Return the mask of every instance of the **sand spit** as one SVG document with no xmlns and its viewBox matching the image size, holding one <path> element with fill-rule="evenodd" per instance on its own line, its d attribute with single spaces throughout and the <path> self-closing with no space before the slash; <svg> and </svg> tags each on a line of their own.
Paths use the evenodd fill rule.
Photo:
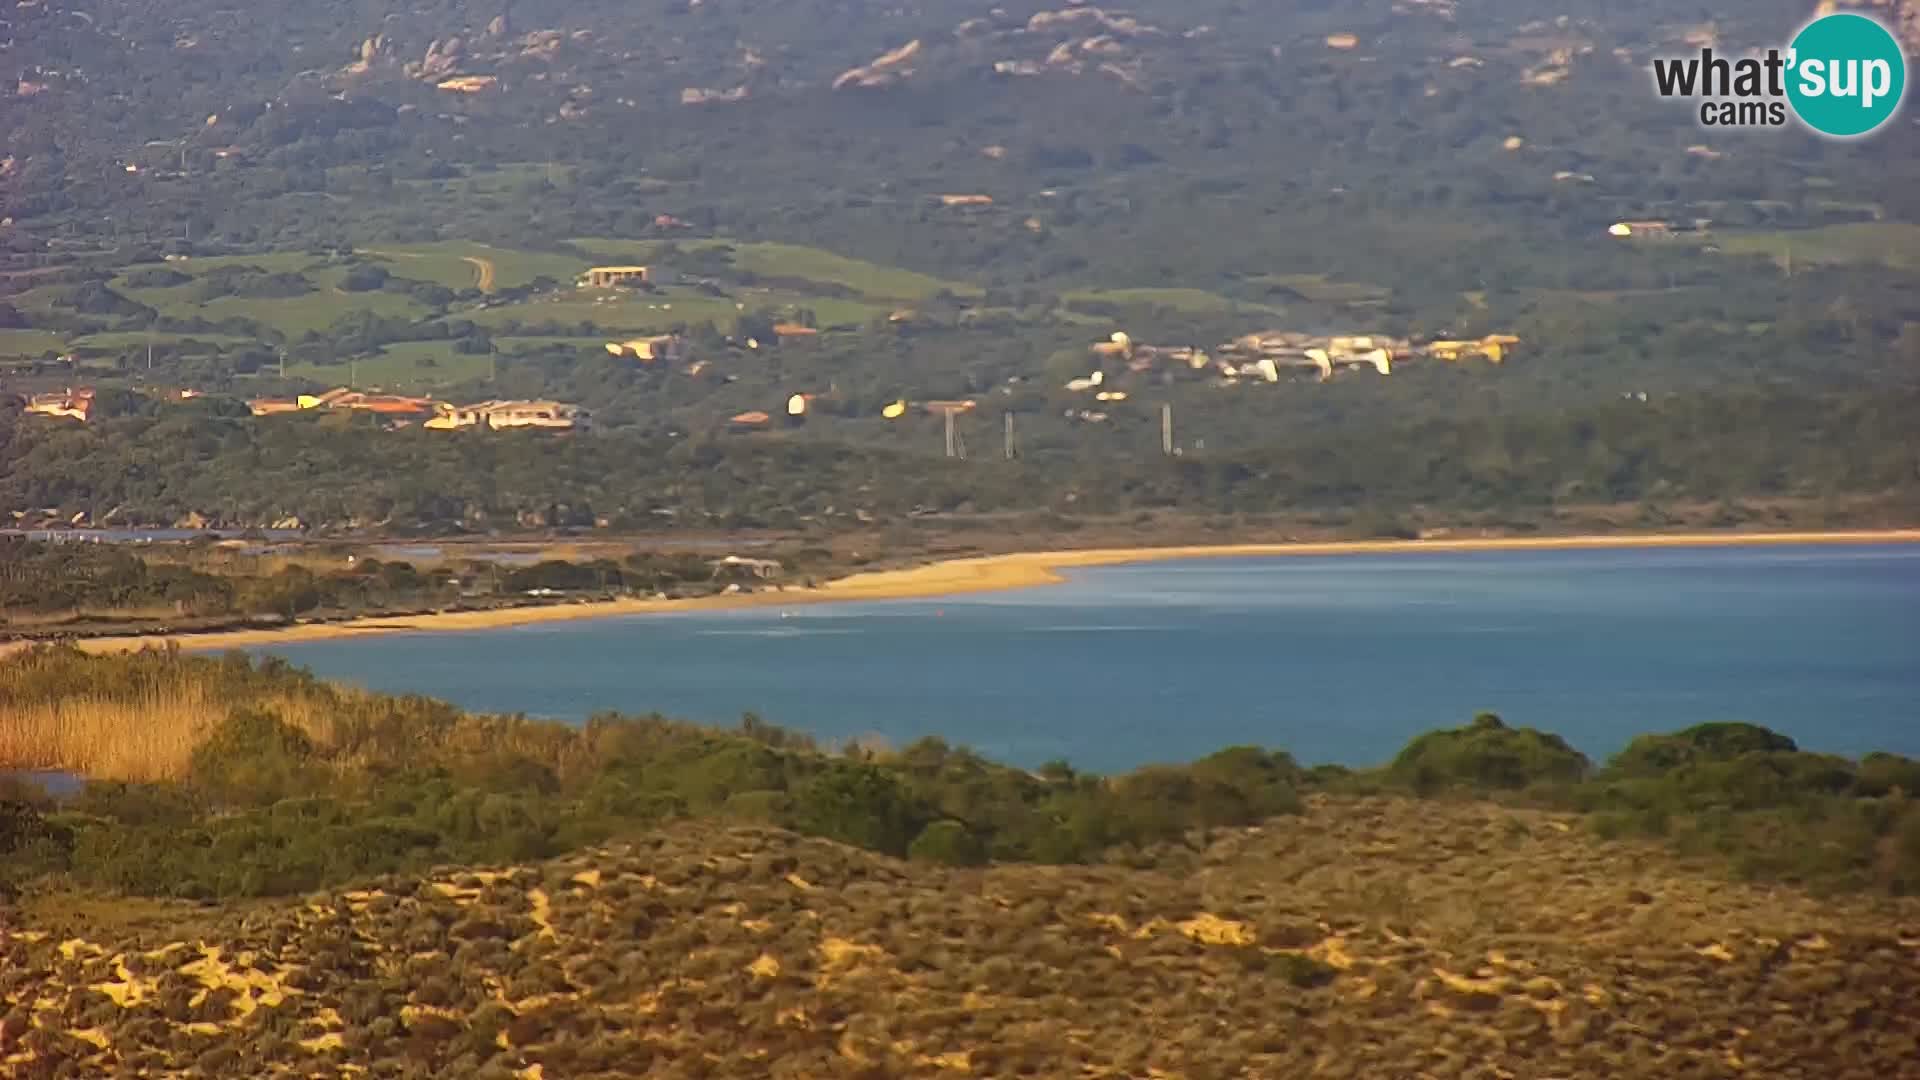
<svg viewBox="0 0 1920 1080">
<path fill-rule="evenodd" d="M 765 607 L 794 607 L 816 603 L 920 599 L 1041 586 L 1061 582 L 1061 570 L 1181 559 L 1366 554 L 1731 547 L 1821 544 L 1920 543 L 1920 529 L 1828 532 L 1724 533 L 1270 543 L 1063 550 L 970 557 L 904 569 L 858 573 L 814 589 L 774 588 L 756 592 L 683 599 L 636 598 L 491 610 L 366 618 L 350 621 L 172 636 L 154 635 L 113 636 L 82 640 L 79 647 L 94 652 L 125 651 L 172 641 L 188 651 L 207 651 L 406 632 L 452 632 L 607 617 Z M 0 643 L 0 655 L 23 646 Z"/>
</svg>

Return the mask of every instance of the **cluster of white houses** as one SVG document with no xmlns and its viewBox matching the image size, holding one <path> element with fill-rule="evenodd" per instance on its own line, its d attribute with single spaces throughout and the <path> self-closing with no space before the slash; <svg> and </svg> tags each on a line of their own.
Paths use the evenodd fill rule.
<svg viewBox="0 0 1920 1080">
<path fill-rule="evenodd" d="M 255 399 L 247 402 L 255 417 L 317 409 L 339 409 L 372 412 L 399 426 L 416 423 L 429 430 L 457 430 L 469 428 L 575 430 L 587 427 L 592 419 L 588 411 L 578 406 L 553 400 L 492 400 L 463 405 L 427 398 L 360 392 L 341 387 L 316 395 L 303 395 L 290 399 Z"/>
<path fill-rule="evenodd" d="M 1224 360 L 1223 378 L 1257 377 L 1269 382 L 1279 381 L 1280 372 L 1291 369 L 1312 372 L 1323 381 L 1343 369 L 1370 370 L 1383 376 L 1392 374 L 1396 362 L 1417 359 L 1457 362 L 1477 357 L 1496 365 L 1503 363 L 1508 350 L 1520 340 L 1509 334 L 1492 334 L 1476 339 L 1442 339 L 1416 344 L 1406 339 L 1374 334 L 1317 335 L 1291 331 L 1271 331 L 1242 336 L 1220 347 L 1220 352 L 1230 359 Z"/>
<path fill-rule="evenodd" d="M 576 405 L 550 400 L 491 400 L 471 405 L 443 405 L 422 426 L 431 430 L 453 430 L 483 427 L 495 430 L 525 428 L 560 430 L 573 430 L 587 427 L 592 420 L 588 411 Z"/>
<path fill-rule="evenodd" d="M 1122 362 L 1128 371 L 1138 374 L 1160 369 L 1182 370 L 1230 384 L 1245 379 L 1277 383 L 1289 371 L 1315 374 L 1322 381 L 1343 370 L 1360 369 L 1390 376 L 1396 363 L 1416 358 L 1456 363 L 1478 357 L 1498 366 L 1520 339 L 1502 332 L 1472 339 L 1438 339 L 1417 344 L 1403 338 L 1371 333 L 1317 334 L 1286 330 L 1272 330 L 1244 335 L 1217 347 L 1213 353 L 1191 346 L 1168 347 L 1135 343 L 1126 332 L 1115 332 L 1109 340 L 1094 344 L 1090 350 L 1099 363 Z M 1117 389 L 1104 368 L 1098 367 L 1089 374 L 1069 380 L 1064 389 L 1077 392 L 1093 392 L 1098 400 L 1125 400 L 1125 392 Z"/>
</svg>

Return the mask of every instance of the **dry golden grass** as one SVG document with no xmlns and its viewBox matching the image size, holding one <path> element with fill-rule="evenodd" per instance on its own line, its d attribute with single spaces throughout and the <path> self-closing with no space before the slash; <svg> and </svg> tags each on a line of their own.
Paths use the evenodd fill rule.
<svg viewBox="0 0 1920 1080">
<path fill-rule="evenodd" d="M 160 689 L 132 702 L 88 695 L 50 703 L 0 706 L 0 763 L 12 767 L 67 769 L 97 778 L 133 781 L 176 779 L 184 775 L 193 750 L 225 711 L 188 687 Z"/>
<path fill-rule="evenodd" d="M 184 779 L 194 751 L 228 713 L 229 706 L 211 681 L 187 677 L 174 684 L 149 689 L 131 701 L 87 693 L 52 702 L 0 705 L 0 767 L 65 769 L 97 779 L 138 782 Z M 319 747 L 333 745 L 336 713 L 317 700 L 295 695 L 277 695 L 258 704 L 309 735 Z"/>
<path fill-rule="evenodd" d="M 305 735 L 319 755 L 337 767 L 350 768 L 396 757 L 475 760 L 499 754 L 528 758 L 563 773 L 596 754 L 596 736 L 559 725 L 520 718 L 465 714 L 423 699 L 394 698 L 351 687 L 289 679 L 235 684 L 234 673 L 215 661 L 177 658 L 154 663 L 152 652 L 125 656 L 112 669 L 63 669 L 57 689 L 34 679 L 33 663 L 54 671 L 70 661 L 23 656 L 16 667 L 0 663 L 0 769 L 64 769 L 98 780 L 145 782 L 186 779 L 194 752 L 239 705 L 270 713 Z"/>
</svg>

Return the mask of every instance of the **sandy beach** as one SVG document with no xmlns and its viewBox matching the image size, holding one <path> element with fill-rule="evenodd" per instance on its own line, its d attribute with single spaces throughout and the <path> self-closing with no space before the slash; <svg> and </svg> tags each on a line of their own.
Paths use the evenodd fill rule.
<svg viewBox="0 0 1920 1080">
<path fill-rule="evenodd" d="M 507 609 L 387 617 L 175 636 L 137 635 L 83 639 L 78 646 L 92 652 L 123 651 L 173 642 L 188 652 L 264 647 L 281 643 L 412 632 L 452 632 L 604 617 L 857 601 L 916 599 L 1041 586 L 1062 581 L 1059 570 L 1179 559 L 1343 554 L 1709 547 L 1920 542 L 1920 529 L 1870 531 L 1688 534 L 1271 543 L 1062 550 L 972 557 L 895 570 L 860 573 L 811 589 L 771 589 L 758 592 L 687 599 L 636 598 L 586 603 L 566 603 Z M 24 646 L 20 643 L 0 644 L 0 656 Z"/>
</svg>

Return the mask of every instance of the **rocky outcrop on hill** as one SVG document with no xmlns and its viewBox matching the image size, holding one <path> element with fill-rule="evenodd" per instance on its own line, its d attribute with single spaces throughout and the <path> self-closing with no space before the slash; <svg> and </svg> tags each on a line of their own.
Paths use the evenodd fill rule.
<svg viewBox="0 0 1920 1080">
<path fill-rule="evenodd" d="M 370 37 L 362 42 L 356 59 L 341 70 L 344 75 L 363 75 L 384 64 L 394 63 L 394 49 L 384 34 Z"/>
<path fill-rule="evenodd" d="M 745 100 L 750 96 L 748 88 L 743 85 L 724 90 L 709 88 L 689 87 L 682 90 L 680 100 L 683 105 L 696 105 L 737 102 Z"/>
<path fill-rule="evenodd" d="M 882 54 L 866 65 L 847 70 L 835 78 L 832 84 L 834 90 L 850 88 L 870 88 L 890 85 L 911 76 L 915 70 L 913 62 L 922 50 L 922 40 L 914 39 L 906 44 Z"/>
<path fill-rule="evenodd" d="M 407 63 L 404 69 L 409 77 L 424 80 L 438 80 L 455 74 L 463 60 L 463 42 L 457 35 L 444 40 L 436 39 L 429 44 L 421 61 Z"/>
<path fill-rule="evenodd" d="M 1057 30 L 1096 27 L 1110 34 L 1126 37 L 1163 34 L 1162 29 L 1141 22 L 1132 16 L 1122 15 L 1111 15 L 1097 7 L 1084 6 L 1067 8 L 1057 11 L 1043 11 L 1032 16 L 1027 22 L 1026 29 L 1032 33 L 1052 32 Z"/>
<path fill-rule="evenodd" d="M 515 36 L 506 17 L 495 17 L 479 32 L 466 36 L 458 34 L 431 37 L 417 59 L 402 59 L 412 49 L 400 43 L 400 32 L 375 34 L 361 41 L 352 61 L 340 69 L 339 76 L 348 79 L 390 72 L 411 80 L 439 85 L 456 82 L 450 89 L 467 89 L 479 85 L 475 79 L 492 86 L 500 76 L 487 70 L 517 63 L 552 64 L 567 45 L 587 46 L 593 38 L 589 31 L 564 32 L 556 29 L 537 29 Z"/>
</svg>

